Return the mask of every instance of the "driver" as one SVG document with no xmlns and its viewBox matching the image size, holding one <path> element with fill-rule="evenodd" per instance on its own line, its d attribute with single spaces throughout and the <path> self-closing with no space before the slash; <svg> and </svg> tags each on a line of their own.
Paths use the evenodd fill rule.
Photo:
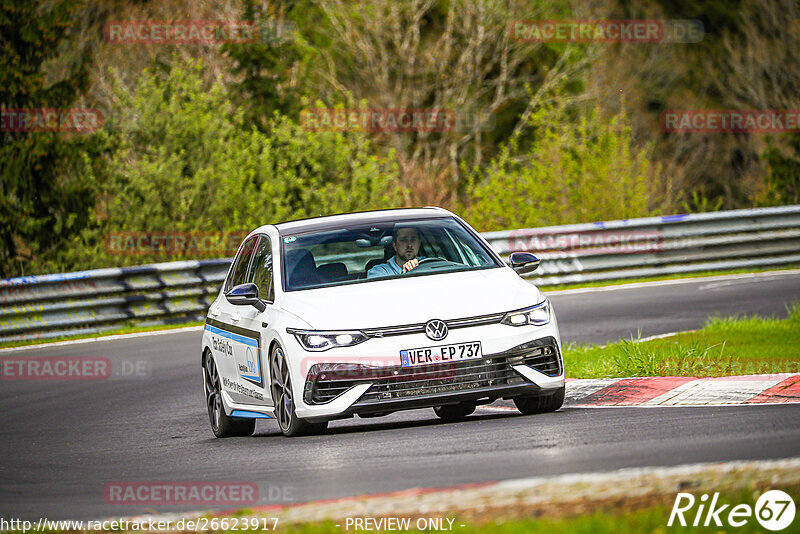
<svg viewBox="0 0 800 534">
<path fill-rule="evenodd" d="M 420 241 L 419 234 L 416 228 L 405 226 L 395 229 L 392 246 L 396 254 L 386 262 L 374 266 L 368 271 L 367 276 L 369 278 L 402 274 L 410 271 L 419 266 L 419 261 L 417 255 L 420 248 Z"/>
</svg>

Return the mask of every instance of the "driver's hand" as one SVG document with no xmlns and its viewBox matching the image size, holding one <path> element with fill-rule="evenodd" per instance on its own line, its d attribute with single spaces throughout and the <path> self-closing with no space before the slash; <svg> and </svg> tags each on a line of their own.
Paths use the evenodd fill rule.
<svg viewBox="0 0 800 534">
<path fill-rule="evenodd" d="M 414 258 L 415 259 L 410 260 L 403 265 L 402 272 L 404 273 L 410 271 L 415 268 L 419 266 L 419 262 L 418 259 Z"/>
</svg>

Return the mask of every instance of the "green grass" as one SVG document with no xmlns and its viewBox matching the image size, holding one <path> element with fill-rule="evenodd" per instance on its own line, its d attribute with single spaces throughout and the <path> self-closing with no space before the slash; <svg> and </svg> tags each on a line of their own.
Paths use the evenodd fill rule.
<svg viewBox="0 0 800 534">
<path fill-rule="evenodd" d="M 800 485 L 790 485 L 777 487 L 753 487 L 719 492 L 718 505 L 730 505 L 718 516 L 723 526 L 691 527 L 703 493 L 712 495 L 712 491 L 705 492 L 684 490 L 694 495 L 697 500 L 693 508 L 684 514 L 688 526 L 684 527 L 675 520 L 672 527 L 667 527 L 676 493 L 633 497 L 627 499 L 595 502 L 589 501 L 576 502 L 564 508 L 547 504 L 528 509 L 521 509 L 514 507 L 479 513 L 476 519 L 462 519 L 452 514 L 431 514 L 427 517 L 444 518 L 444 526 L 448 525 L 447 519 L 454 519 L 451 532 L 458 534 L 594 534 L 642 533 L 655 534 L 680 533 L 729 533 L 744 534 L 769 532 L 762 527 L 754 516 L 746 517 L 747 523 L 740 527 L 731 527 L 728 523 L 728 514 L 735 505 L 744 504 L 753 509 L 759 496 L 768 489 L 780 489 L 792 496 L 800 495 Z M 366 530 L 346 529 L 344 520 L 286 524 L 279 521 L 276 531 L 286 534 L 339 534 L 347 532 L 367 532 Z M 800 533 L 800 514 L 780 533 L 785 534 Z M 411 517 L 410 524 L 415 526 L 417 516 L 398 514 L 397 518 Z M 409 530 L 397 530 L 393 532 L 421 532 L 413 528 Z M 280 518 L 281 512 L 272 512 L 270 516 Z M 10 533 L 23 534 L 19 531 L 4 531 Z M 703 513 L 699 524 L 707 517 Z M 221 532 L 243 532 L 239 530 Z"/>
<path fill-rule="evenodd" d="M 463 523 L 453 522 L 452 530 L 456 534 L 539 534 L 569 533 L 580 534 L 608 534 L 650 532 L 666 532 L 665 528 L 670 510 L 660 507 L 630 513 L 621 516 L 599 513 L 590 516 L 559 520 L 542 519 L 538 520 L 515 520 L 500 522 L 489 522 L 479 526 L 468 523 L 461 527 Z M 287 534 L 339 534 L 345 532 L 366 532 L 361 530 L 357 531 L 352 528 L 346 531 L 344 525 L 337 527 L 333 521 L 326 522 L 292 525 L 281 531 Z M 741 530 L 741 532 L 755 532 L 755 530 Z M 404 530 L 394 532 L 410 532 Z M 706 532 L 716 532 L 711 529 Z"/>
<path fill-rule="evenodd" d="M 767 532 L 753 515 L 746 518 L 746 525 L 732 528 L 727 522 L 730 511 L 737 505 L 747 505 L 752 512 L 759 497 L 768 490 L 779 489 L 793 497 L 796 503 L 800 492 L 800 483 L 787 472 L 770 477 L 747 469 L 727 474 L 687 475 L 686 488 L 672 488 L 654 484 L 650 490 L 632 492 L 625 496 L 606 497 L 601 493 L 580 491 L 588 497 L 576 495 L 571 498 L 564 495 L 557 499 L 527 503 L 524 498 L 518 503 L 493 507 L 477 509 L 464 505 L 446 513 L 398 513 L 385 516 L 368 513 L 348 514 L 347 517 L 378 519 L 382 517 L 407 518 L 412 529 L 394 532 L 421 532 L 414 527 L 420 517 L 439 519 L 446 528 L 452 519 L 452 534 L 592 534 L 643 533 L 656 534 L 679 533 L 717 533 L 724 532 L 740 534 Z M 276 516 L 279 521 L 275 531 L 287 534 L 337 534 L 349 532 L 368 532 L 347 526 L 345 517 L 333 520 L 293 523 L 285 523 L 281 510 L 265 512 L 246 508 L 227 516 L 206 515 L 210 519 L 216 519 L 220 528 L 230 523 L 230 517 L 264 520 L 270 525 Z M 697 527 L 691 526 L 697 514 L 702 495 L 712 496 L 715 491 L 719 493 L 717 507 L 728 505 L 719 516 L 722 526 Z M 685 527 L 675 520 L 672 527 L 667 526 L 678 491 L 692 494 L 695 498 L 695 505 L 684 513 Z M 800 512 L 791 524 L 781 532 L 785 534 L 800 533 Z M 0 531 L 0 534 L 25 534 L 18 530 L 12 531 Z M 243 530 L 232 531 L 222 528 L 214 532 L 256 532 Z M 700 525 L 705 521 L 707 515 L 701 514 Z M 783 478 L 784 483 L 777 482 L 775 477 Z M 372 508 L 365 500 L 365 510 Z M 48 531 L 61 534 L 66 531 Z M 311 515 L 320 512 L 312 510 Z"/>
<path fill-rule="evenodd" d="M 800 304 L 794 304 L 787 319 L 752 317 L 712 318 L 698 331 L 650 341 L 625 340 L 605 346 L 569 346 L 564 349 L 565 367 L 570 378 L 626 377 L 637 376 L 693 376 L 702 377 L 778 373 L 800 373 Z"/>
<path fill-rule="evenodd" d="M 757 498 L 767 489 L 780 489 L 794 496 L 799 495 L 800 485 L 777 488 L 755 488 L 721 491 L 718 503 L 731 505 L 719 516 L 723 526 L 695 527 L 691 526 L 698 508 L 700 492 L 692 492 L 697 500 L 695 506 L 683 516 L 687 521 L 687 527 L 680 526 L 677 519 L 671 528 L 667 526 L 676 494 L 652 496 L 646 499 L 605 502 L 599 505 L 591 503 L 578 503 L 568 511 L 558 510 L 554 513 L 564 517 L 548 517 L 547 508 L 525 510 L 509 509 L 491 512 L 477 521 L 454 519 L 451 533 L 460 534 L 607 534 L 630 533 L 716 533 L 721 532 L 742 533 L 768 532 L 751 515 L 744 526 L 732 527 L 727 524 L 727 514 L 734 505 L 745 504 L 754 509 Z M 344 522 L 323 521 L 322 522 L 285 525 L 277 527 L 286 534 L 338 534 L 344 532 L 356 532 L 353 528 L 346 530 Z M 800 532 L 800 515 L 788 527 L 780 532 L 788 534 Z M 706 520 L 703 514 L 700 523 Z M 443 517 L 453 518 L 452 514 Z"/>
<path fill-rule="evenodd" d="M 623 285 L 635 283 L 660 281 L 678 279 L 686 279 L 728 275 L 733 274 L 739 274 L 771 272 L 800 269 L 800 266 L 794 265 L 790 265 L 777 269 L 774 267 L 739 269 L 716 271 L 705 271 L 693 273 L 674 274 L 663 276 L 644 277 L 625 279 L 590 282 L 585 282 L 569 284 L 547 285 L 537 285 L 542 289 L 547 292 L 553 291 L 594 287 L 602 287 Z"/>
<path fill-rule="evenodd" d="M 168 330 L 193 326 L 198 326 L 204 324 L 202 321 L 192 321 L 194 322 L 179 323 L 167 325 L 152 325 L 148 326 L 136 325 L 131 324 L 100 332 L 69 336 L 62 336 L 54 338 L 19 341 L 12 341 L 0 343 L 0 348 L 27 346 L 30 345 L 43 345 L 63 341 L 94 338 L 133 333 Z"/>
</svg>

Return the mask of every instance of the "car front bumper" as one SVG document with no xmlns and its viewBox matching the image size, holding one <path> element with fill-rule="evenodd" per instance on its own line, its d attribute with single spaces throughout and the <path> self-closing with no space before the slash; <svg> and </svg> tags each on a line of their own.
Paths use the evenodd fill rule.
<svg viewBox="0 0 800 534">
<path fill-rule="evenodd" d="M 326 354 L 308 356 L 294 383 L 303 385 L 303 389 L 296 388 L 296 413 L 300 417 L 315 422 L 353 416 L 354 413 L 363 416 L 387 414 L 399 410 L 431 407 L 459 402 L 487 403 L 499 398 L 550 395 L 565 385 L 563 358 L 555 317 L 550 324 L 536 327 L 513 327 L 500 324 L 453 331 L 446 344 L 480 340 L 483 348 L 483 358 L 463 361 L 455 364 L 403 368 L 399 366 L 399 350 L 436 344 L 423 335 L 406 335 L 391 339 L 370 340 L 356 347 L 352 347 L 350 353 L 345 357 L 344 350 L 335 349 L 327 352 L 340 352 L 343 355 Z M 357 364 L 360 367 L 344 366 L 344 371 L 335 372 L 334 363 Z M 310 363 L 317 360 L 328 363 L 322 372 Z M 352 348 L 359 348 L 363 355 L 360 357 L 352 355 Z"/>
</svg>

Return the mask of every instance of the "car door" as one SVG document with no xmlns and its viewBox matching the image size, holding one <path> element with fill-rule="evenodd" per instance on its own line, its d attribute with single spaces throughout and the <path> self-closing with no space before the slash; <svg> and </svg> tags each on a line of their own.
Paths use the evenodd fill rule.
<svg viewBox="0 0 800 534">
<path fill-rule="evenodd" d="M 258 345 L 251 336 L 243 335 L 239 326 L 241 319 L 243 306 L 232 305 L 223 295 L 211 307 L 205 329 L 211 334 L 212 349 L 220 376 L 222 389 L 228 393 L 235 403 L 250 403 L 250 398 L 245 394 L 247 389 L 240 379 L 239 361 L 247 361 L 248 351 L 253 352 L 252 345 Z M 243 242 L 234 259 L 233 264 L 223 286 L 223 293 L 229 292 L 232 288 L 245 282 L 249 273 L 259 236 L 253 236 Z"/>
<path fill-rule="evenodd" d="M 244 283 L 254 283 L 258 288 L 259 297 L 266 305 L 265 311 L 259 311 L 255 306 L 239 306 L 240 315 L 236 324 L 238 333 L 247 338 L 248 348 L 236 358 L 239 381 L 245 386 L 241 390 L 243 396 L 242 403 L 273 406 L 269 390 L 269 349 L 264 333 L 274 319 L 275 313 L 274 304 L 273 261 L 272 243 L 269 236 L 261 234 L 255 249 L 254 257 Z"/>
</svg>

